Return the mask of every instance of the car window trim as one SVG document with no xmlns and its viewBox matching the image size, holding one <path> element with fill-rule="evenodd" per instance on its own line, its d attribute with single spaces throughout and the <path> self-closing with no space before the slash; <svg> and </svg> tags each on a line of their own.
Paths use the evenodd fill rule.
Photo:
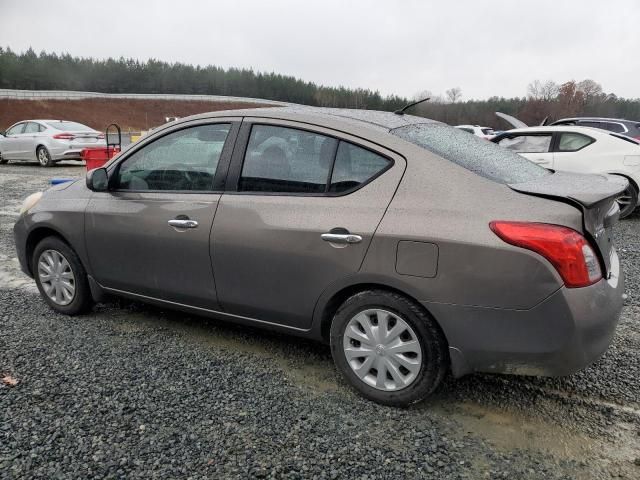
<svg viewBox="0 0 640 480">
<path fill-rule="evenodd" d="M 232 119 L 221 117 L 212 122 L 212 119 L 205 119 L 192 122 L 187 122 L 177 125 L 173 128 L 164 129 L 156 134 L 149 137 L 145 141 L 135 145 L 130 151 L 126 151 L 125 155 L 112 164 L 106 166 L 108 172 L 109 182 L 109 192 L 128 193 L 151 193 L 196 194 L 220 194 L 224 192 L 225 179 L 242 120 L 242 118 L 234 117 Z M 164 137 L 173 133 L 195 127 L 219 124 L 230 124 L 230 128 L 224 143 L 216 169 L 210 190 L 142 190 L 120 189 L 112 188 L 112 185 L 119 172 L 121 165 L 134 154 L 147 146 Z"/>
<path fill-rule="evenodd" d="M 324 130 L 333 130 L 328 127 L 318 125 L 319 129 L 315 129 L 313 124 L 275 118 L 276 122 L 270 122 L 272 119 L 263 117 L 251 118 L 245 117 L 242 123 L 234 151 L 231 160 L 231 166 L 228 173 L 225 194 L 245 195 L 283 196 L 318 197 L 340 197 L 348 195 L 357 191 L 371 183 L 395 166 L 395 160 L 388 155 L 350 139 L 339 136 L 340 132 L 330 133 Z M 346 142 L 369 151 L 384 158 L 388 161 L 388 165 L 366 181 L 351 189 L 340 192 L 277 192 L 255 191 L 242 191 L 238 189 L 239 182 L 252 129 L 254 125 L 260 125 L 295 129 L 335 139 L 336 144 L 327 181 L 330 184 L 340 142 Z"/>
</svg>

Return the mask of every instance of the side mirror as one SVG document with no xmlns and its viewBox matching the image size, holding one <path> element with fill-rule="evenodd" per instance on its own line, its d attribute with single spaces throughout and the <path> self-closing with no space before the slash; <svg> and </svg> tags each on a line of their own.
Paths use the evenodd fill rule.
<svg viewBox="0 0 640 480">
<path fill-rule="evenodd" d="M 97 168 L 89 171 L 86 176 L 86 184 L 89 189 L 93 191 L 99 192 L 108 191 L 108 176 L 106 168 Z"/>
</svg>

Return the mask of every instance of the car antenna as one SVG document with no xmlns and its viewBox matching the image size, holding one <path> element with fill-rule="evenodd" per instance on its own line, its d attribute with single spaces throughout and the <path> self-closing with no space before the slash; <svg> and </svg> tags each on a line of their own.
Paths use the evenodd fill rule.
<svg viewBox="0 0 640 480">
<path fill-rule="evenodd" d="M 422 99 L 409 104 L 400 109 L 393 112 L 394 114 L 399 115 L 404 115 L 405 111 L 410 108 L 421 103 L 425 102 L 430 100 L 430 96 L 426 98 Z"/>
</svg>

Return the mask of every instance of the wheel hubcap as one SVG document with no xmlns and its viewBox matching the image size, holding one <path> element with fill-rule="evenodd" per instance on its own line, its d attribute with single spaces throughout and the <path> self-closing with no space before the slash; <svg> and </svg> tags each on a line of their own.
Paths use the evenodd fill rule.
<svg viewBox="0 0 640 480">
<path fill-rule="evenodd" d="M 59 252 L 55 250 L 45 250 L 40 256 L 38 262 L 38 276 L 43 289 L 48 298 L 56 304 L 63 306 L 70 304 L 73 300 L 75 295 L 76 285 L 75 277 L 70 265 L 66 258 Z"/>
<path fill-rule="evenodd" d="M 407 387 L 416 380 L 422 364 L 422 350 L 416 334 L 406 321 L 396 314 L 380 309 L 368 309 L 357 314 L 348 322 L 343 339 L 343 347 L 346 359 L 354 373 L 366 384 L 377 389 L 385 391 L 396 391 Z"/>
</svg>

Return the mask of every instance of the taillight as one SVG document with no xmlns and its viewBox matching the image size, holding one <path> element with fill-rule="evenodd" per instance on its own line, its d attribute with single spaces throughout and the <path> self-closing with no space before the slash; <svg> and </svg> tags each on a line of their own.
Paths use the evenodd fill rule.
<svg viewBox="0 0 640 480">
<path fill-rule="evenodd" d="M 101 133 L 99 134 L 98 134 L 97 138 L 99 139 L 103 139 L 105 138 L 105 134 Z"/>
<path fill-rule="evenodd" d="M 533 251 L 543 256 L 554 266 L 562 278 L 566 286 L 570 288 L 582 287 L 594 284 L 602 278 L 600 266 L 597 256 L 585 237 L 578 232 L 570 228 L 557 225 L 538 223 L 499 221 L 494 221 L 489 224 L 492 231 L 507 243 Z"/>
<path fill-rule="evenodd" d="M 76 137 L 73 134 L 69 133 L 61 133 L 53 136 L 54 139 L 71 140 L 72 140 Z"/>
</svg>

